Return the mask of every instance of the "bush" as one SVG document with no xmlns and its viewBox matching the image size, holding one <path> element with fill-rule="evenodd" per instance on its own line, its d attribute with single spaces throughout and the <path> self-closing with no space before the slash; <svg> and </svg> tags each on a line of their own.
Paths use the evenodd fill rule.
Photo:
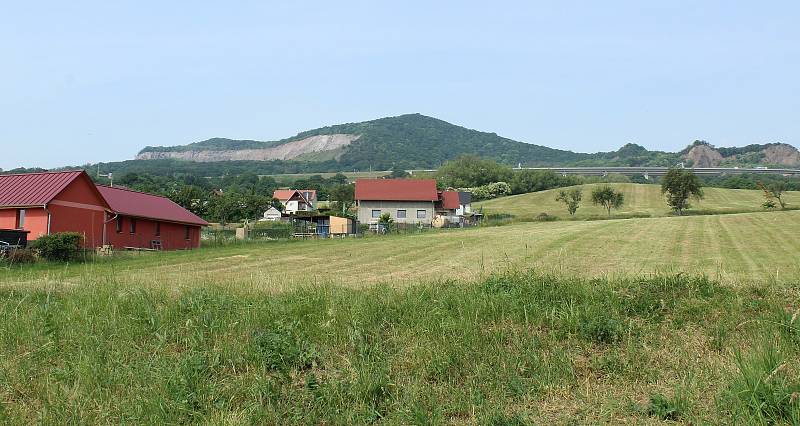
<svg viewBox="0 0 800 426">
<path fill-rule="evenodd" d="M 506 182 L 495 182 L 485 185 L 472 188 L 466 188 L 461 190 L 471 193 L 473 200 L 486 200 L 508 195 L 512 193 L 510 185 Z"/>
<path fill-rule="evenodd" d="M 40 237 L 32 244 L 33 249 L 37 251 L 40 256 L 45 259 L 51 261 L 68 261 L 76 259 L 81 249 L 81 245 L 83 238 L 81 234 L 73 232 L 62 232 Z"/>
<path fill-rule="evenodd" d="M 558 217 L 543 212 L 538 214 L 535 218 L 536 221 L 545 222 L 554 221 L 558 220 Z"/>
</svg>

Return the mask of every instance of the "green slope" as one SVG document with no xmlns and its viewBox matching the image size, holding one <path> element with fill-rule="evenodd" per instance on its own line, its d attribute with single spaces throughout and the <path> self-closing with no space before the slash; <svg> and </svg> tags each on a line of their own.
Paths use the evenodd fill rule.
<svg viewBox="0 0 800 426">
<path fill-rule="evenodd" d="M 541 213 L 545 213 L 567 219 L 569 215 L 563 203 L 555 201 L 559 189 L 545 191 L 511 196 L 475 203 L 476 208 L 483 208 L 485 213 L 507 213 L 524 220 L 531 220 Z M 762 211 L 761 205 L 764 201 L 763 192 L 755 190 L 704 188 L 705 199 L 691 203 L 693 207 L 689 212 L 706 211 L 732 212 L 753 211 Z M 654 216 L 667 216 L 670 212 L 660 192 L 660 186 L 643 184 L 617 184 L 609 185 L 625 193 L 625 204 L 621 209 L 612 211 L 613 216 L 638 214 Z M 607 215 L 603 207 L 591 205 L 591 189 L 605 184 L 579 185 L 583 190 L 583 200 L 575 218 L 585 218 Z M 800 206 L 800 192 L 790 192 L 785 195 L 789 207 Z"/>
<path fill-rule="evenodd" d="M 390 169 L 395 168 L 414 169 L 439 167 L 443 162 L 463 154 L 475 154 L 507 164 L 521 163 L 531 166 L 543 166 L 556 164 L 573 163 L 591 157 L 587 154 L 576 153 L 515 141 L 492 133 L 482 132 L 451 124 L 441 120 L 419 114 L 408 114 L 363 122 L 335 125 L 307 131 L 281 141 L 261 142 L 249 140 L 231 140 L 216 138 L 191 144 L 171 147 L 147 147 L 139 152 L 182 152 L 192 150 L 217 150 L 267 148 L 313 136 L 336 134 L 354 134 L 361 135 L 358 140 L 344 150 L 338 161 L 341 170 L 364 169 Z M 316 155 L 308 159 L 329 160 L 333 157 Z"/>
</svg>

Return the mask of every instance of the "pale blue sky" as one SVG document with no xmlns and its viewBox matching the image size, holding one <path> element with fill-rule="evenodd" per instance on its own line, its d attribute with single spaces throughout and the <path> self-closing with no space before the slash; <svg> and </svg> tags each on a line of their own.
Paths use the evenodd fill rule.
<svg viewBox="0 0 800 426">
<path fill-rule="evenodd" d="M 182 144 L 213 137 L 274 140 L 320 126 L 416 112 L 530 143 L 581 151 L 611 150 L 633 141 L 652 149 L 678 150 L 698 137 L 723 146 L 780 141 L 800 146 L 800 2 L 665 1 L 597 2 L 440 2 L 316 1 L 288 2 L 119 1 L 21 2 L 4 2 L 0 11 L 0 167 L 71 165 L 132 158 L 142 146 Z"/>
</svg>

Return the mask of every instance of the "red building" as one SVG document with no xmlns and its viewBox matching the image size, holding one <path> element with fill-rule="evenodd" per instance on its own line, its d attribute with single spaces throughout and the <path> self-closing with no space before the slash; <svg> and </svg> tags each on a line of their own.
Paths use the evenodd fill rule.
<svg viewBox="0 0 800 426">
<path fill-rule="evenodd" d="M 201 227 L 209 224 L 205 221 L 167 198 L 117 187 L 98 186 L 96 186 L 110 207 L 111 213 L 107 230 L 107 242 L 115 247 L 157 248 L 167 250 L 195 248 L 199 246 Z"/>
<path fill-rule="evenodd" d="M 0 175 L 0 229 L 23 229 L 29 231 L 28 240 L 34 240 L 43 235 L 61 232 L 77 232 L 83 234 L 85 247 L 99 247 L 105 245 L 117 247 L 182 249 L 199 247 L 200 227 L 208 225 L 205 221 L 169 200 L 163 197 L 117 188 L 96 186 L 84 171 L 70 171 L 8 175 Z"/>
</svg>

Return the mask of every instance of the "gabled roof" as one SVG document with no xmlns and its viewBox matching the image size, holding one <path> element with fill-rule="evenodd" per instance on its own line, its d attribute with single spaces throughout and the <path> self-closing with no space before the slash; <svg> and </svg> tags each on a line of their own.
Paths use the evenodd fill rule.
<svg viewBox="0 0 800 426">
<path fill-rule="evenodd" d="M 124 188 L 97 185 L 98 189 L 114 212 L 122 215 L 185 224 L 207 226 L 209 223 L 167 198 L 151 194 L 131 190 Z"/>
<path fill-rule="evenodd" d="M 82 175 L 88 180 L 90 185 L 95 187 L 88 175 L 82 170 L 74 171 L 30 173 L 24 174 L 0 175 L 0 207 L 21 207 L 42 206 L 50 202 L 68 186 Z"/>
<path fill-rule="evenodd" d="M 447 209 L 458 209 L 460 206 L 459 192 L 455 191 L 443 191 L 441 195 L 442 195 L 441 200 L 442 208 Z"/>
<path fill-rule="evenodd" d="M 362 201 L 438 201 L 438 196 L 435 180 L 431 179 L 357 179 L 355 183 L 355 199 Z"/>
<path fill-rule="evenodd" d="M 303 194 L 308 192 L 311 198 L 316 198 L 316 190 L 303 189 L 299 190 L 289 189 L 281 189 L 273 191 L 273 197 L 285 203 L 293 198 L 295 194 L 299 195 L 301 199 L 310 204 L 310 200 L 306 198 Z"/>
</svg>

